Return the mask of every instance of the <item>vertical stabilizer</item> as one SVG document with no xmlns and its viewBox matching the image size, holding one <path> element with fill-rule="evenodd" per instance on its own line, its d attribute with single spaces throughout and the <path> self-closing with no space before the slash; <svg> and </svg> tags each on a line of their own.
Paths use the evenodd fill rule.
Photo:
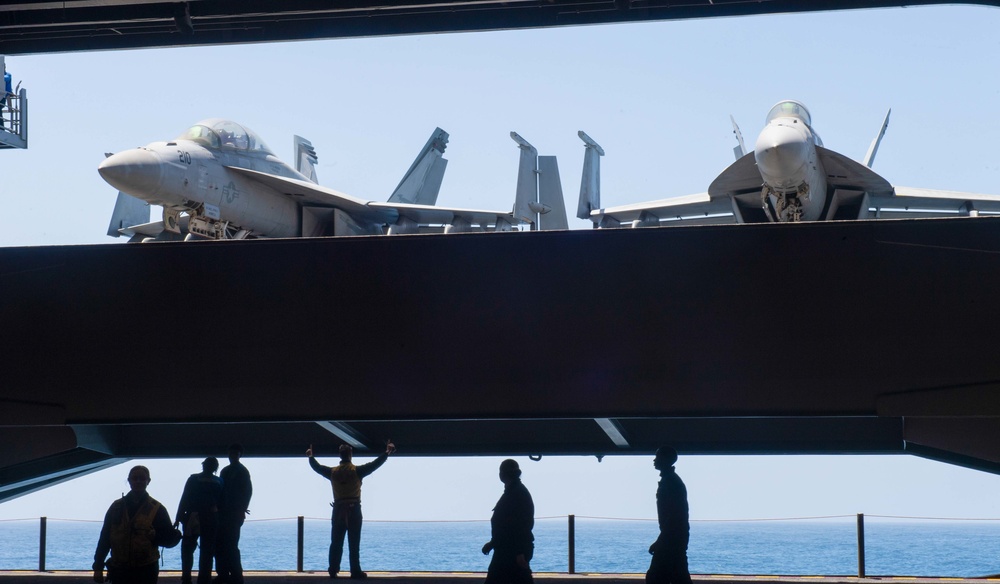
<svg viewBox="0 0 1000 584">
<path fill-rule="evenodd" d="M 891 107 L 887 112 L 879 132 L 871 144 L 864 158 L 863 163 L 865 166 L 871 168 L 881 141 L 887 129 L 889 119 L 891 112 Z"/>
<path fill-rule="evenodd" d="M 107 235 L 118 238 L 121 234 L 119 230 L 139 225 L 145 224 L 150 222 L 150 205 L 144 201 L 120 191 L 119 191 L 112 217 L 109 224 Z"/>
<path fill-rule="evenodd" d="M 436 204 L 447 163 L 442 157 L 448 142 L 449 134 L 440 128 L 436 128 L 431 136 L 389 198 L 387 202 L 429 205 Z"/>
<path fill-rule="evenodd" d="M 513 131 L 509 135 L 518 145 L 520 154 L 516 190 L 513 214 L 520 222 L 531 223 L 537 229 L 536 212 L 531 208 L 538 200 L 538 173 L 537 163 L 538 159 L 537 150 L 523 138 Z"/>
<path fill-rule="evenodd" d="M 733 126 L 733 131 L 738 142 L 738 146 L 734 147 L 734 152 L 736 160 L 738 160 L 747 154 L 746 148 L 742 134 L 733 116 L 729 115 Z"/>
<path fill-rule="evenodd" d="M 578 135 L 585 144 L 585 153 L 581 182 L 577 218 L 590 220 L 591 211 L 600 209 L 600 157 L 604 155 L 604 150 L 591 138 L 584 131 L 579 131 Z"/>
<path fill-rule="evenodd" d="M 556 156 L 539 156 L 538 161 L 539 221 L 538 230 L 569 230 L 568 221 Z"/>
<path fill-rule="evenodd" d="M 310 141 L 297 135 L 293 135 L 296 170 L 314 183 L 318 183 L 316 168 L 318 160 L 316 153 Z"/>
</svg>

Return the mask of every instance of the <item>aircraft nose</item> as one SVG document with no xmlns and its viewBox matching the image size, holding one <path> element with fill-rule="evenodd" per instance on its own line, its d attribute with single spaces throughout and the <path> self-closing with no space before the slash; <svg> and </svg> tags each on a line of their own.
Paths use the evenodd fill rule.
<svg viewBox="0 0 1000 584">
<path fill-rule="evenodd" d="M 790 183 L 797 180 L 808 160 L 808 148 L 806 136 L 796 129 L 786 126 L 776 125 L 766 127 L 759 136 L 755 148 L 755 157 L 758 167 L 765 179 L 771 179 L 778 183 Z"/>
<path fill-rule="evenodd" d="M 160 184 L 162 171 L 162 162 L 159 156 L 152 151 L 144 148 L 137 148 L 115 154 L 105 159 L 98 167 L 98 171 L 104 180 L 117 189 L 136 196 L 155 194 Z"/>
</svg>

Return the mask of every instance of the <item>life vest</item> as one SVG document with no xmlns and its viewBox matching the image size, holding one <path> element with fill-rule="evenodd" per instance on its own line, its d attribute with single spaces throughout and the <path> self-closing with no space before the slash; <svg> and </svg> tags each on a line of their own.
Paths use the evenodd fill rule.
<svg viewBox="0 0 1000 584">
<path fill-rule="evenodd" d="M 157 548 L 153 543 L 156 532 L 153 526 L 154 518 L 162 505 L 151 497 L 147 497 L 137 510 L 134 517 L 129 517 L 128 507 L 124 498 L 120 499 L 118 503 L 121 507 L 120 520 L 110 529 L 111 557 L 111 563 L 118 566 L 136 567 L 145 566 L 155 562 L 160 558 Z"/>
<path fill-rule="evenodd" d="M 356 466 L 352 464 L 341 464 L 331 469 L 331 480 L 335 502 L 352 499 L 356 500 L 360 500 L 362 482 L 357 473 Z"/>
</svg>

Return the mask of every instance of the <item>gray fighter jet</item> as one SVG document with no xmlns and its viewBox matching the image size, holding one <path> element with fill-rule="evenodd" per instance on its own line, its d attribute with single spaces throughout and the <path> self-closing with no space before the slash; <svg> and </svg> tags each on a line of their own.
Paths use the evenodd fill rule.
<svg viewBox="0 0 1000 584">
<path fill-rule="evenodd" d="M 605 151 L 582 131 L 578 134 L 585 144 L 585 157 L 577 217 L 591 220 L 595 227 L 618 227 L 625 223 L 635 227 L 655 226 L 672 222 L 724 223 L 783 222 L 866 219 L 906 216 L 976 215 L 980 212 L 1000 213 L 1000 196 L 894 186 L 870 168 L 888 125 L 888 112 L 863 161 L 859 163 L 825 147 L 813 128 L 808 110 L 800 102 L 787 100 L 778 103 L 770 111 L 752 152 L 747 151 L 738 127 L 733 120 L 734 132 L 739 144 L 734 150 L 737 160 L 716 178 L 705 193 L 608 208 L 600 208 L 600 181 L 599 162 Z"/>
<path fill-rule="evenodd" d="M 536 187 L 533 192 L 519 188 L 512 212 L 435 206 L 447 162 L 443 157 L 449 134 L 437 127 L 386 203 L 364 200 L 318 185 L 316 170 L 317 156 L 309 140 L 294 136 L 296 169 L 278 159 L 267 145 L 249 128 L 225 119 L 208 119 L 194 125 L 174 140 L 157 142 L 108 156 L 97 168 L 103 179 L 120 191 L 107 234 L 111 236 L 127 235 L 131 241 L 155 241 L 177 239 L 243 239 L 253 237 L 280 237 L 400 234 L 434 231 L 455 232 L 490 230 L 507 231 L 527 222 L 537 229 L 542 227 L 539 217 L 552 207 L 544 202 L 557 196 L 565 218 L 561 194 Z M 162 221 L 150 222 L 150 204 L 163 207 Z M 551 229 L 555 218 L 546 218 Z"/>
</svg>

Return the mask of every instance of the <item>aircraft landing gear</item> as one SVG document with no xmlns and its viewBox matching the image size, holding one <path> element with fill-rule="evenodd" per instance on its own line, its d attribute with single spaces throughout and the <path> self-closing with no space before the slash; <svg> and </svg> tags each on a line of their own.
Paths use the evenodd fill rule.
<svg viewBox="0 0 1000 584">
<path fill-rule="evenodd" d="M 794 193 L 777 192 L 766 185 L 762 190 L 761 195 L 764 212 L 772 222 L 801 222 L 803 213 L 802 200 L 808 200 L 809 194 L 809 184 L 802 183 Z M 772 211 L 771 197 L 775 197 Z"/>
</svg>

